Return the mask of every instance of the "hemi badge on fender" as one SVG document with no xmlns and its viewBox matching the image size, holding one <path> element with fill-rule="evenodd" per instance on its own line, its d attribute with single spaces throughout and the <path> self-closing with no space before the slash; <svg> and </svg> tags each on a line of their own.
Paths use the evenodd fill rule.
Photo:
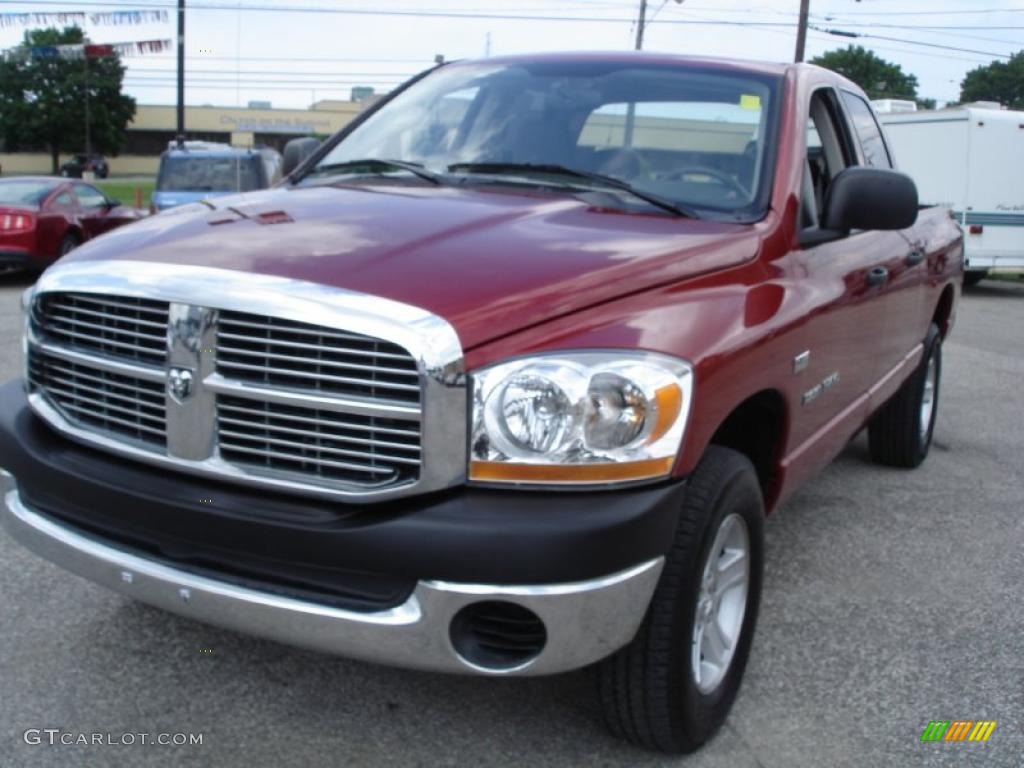
<svg viewBox="0 0 1024 768">
<path fill-rule="evenodd" d="M 795 356 L 793 360 L 793 373 L 800 373 L 806 369 L 810 360 L 810 351 L 808 350 Z"/>
<path fill-rule="evenodd" d="M 815 400 L 825 391 L 831 388 L 838 382 L 840 377 L 838 372 L 834 372 L 827 377 L 821 382 L 805 392 L 802 398 L 802 405 L 807 405 Z"/>
</svg>

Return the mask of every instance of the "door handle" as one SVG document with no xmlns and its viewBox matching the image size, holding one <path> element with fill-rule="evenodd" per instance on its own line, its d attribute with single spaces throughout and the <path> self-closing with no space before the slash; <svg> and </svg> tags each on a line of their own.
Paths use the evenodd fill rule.
<svg viewBox="0 0 1024 768">
<path fill-rule="evenodd" d="M 877 286 L 886 282 L 889 276 L 889 272 L 887 268 L 883 267 L 875 267 L 868 271 L 866 278 L 866 281 L 869 286 Z"/>
<path fill-rule="evenodd" d="M 913 267 L 920 263 L 924 260 L 925 256 L 923 249 L 913 249 L 906 257 L 905 262 L 908 267 Z"/>
</svg>

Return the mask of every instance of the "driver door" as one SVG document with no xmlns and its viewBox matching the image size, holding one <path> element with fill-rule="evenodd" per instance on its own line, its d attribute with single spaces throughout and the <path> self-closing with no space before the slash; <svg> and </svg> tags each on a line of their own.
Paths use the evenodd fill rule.
<svg viewBox="0 0 1024 768">
<path fill-rule="evenodd" d="M 74 186 L 74 194 L 77 199 L 79 224 L 89 239 L 119 226 L 129 220 L 123 207 L 111 201 L 98 189 L 91 185 L 77 182 Z"/>
</svg>

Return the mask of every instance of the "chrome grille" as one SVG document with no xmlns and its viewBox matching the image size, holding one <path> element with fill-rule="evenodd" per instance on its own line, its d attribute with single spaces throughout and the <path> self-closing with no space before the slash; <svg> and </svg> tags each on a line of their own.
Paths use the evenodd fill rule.
<svg viewBox="0 0 1024 768">
<path fill-rule="evenodd" d="M 259 471 L 297 473 L 329 480 L 339 480 L 371 485 L 383 485 L 413 480 L 418 476 L 420 461 L 420 432 L 418 423 L 378 417 L 335 412 L 222 396 L 217 401 L 217 436 L 222 458 L 235 463 L 251 465 Z"/>
<path fill-rule="evenodd" d="M 217 370 L 226 377 L 265 385 L 332 394 L 417 403 L 420 398 L 419 372 L 415 359 L 399 345 L 371 337 L 320 326 L 254 314 L 224 311 L 220 313 L 217 335 Z"/>
<path fill-rule="evenodd" d="M 198 266 L 129 261 L 114 263 L 72 261 L 49 269 L 26 297 L 29 399 L 34 412 L 58 431 L 82 443 L 128 458 L 217 480 L 335 499 L 381 500 L 449 488 L 465 479 L 466 388 L 461 348 L 453 328 L 443 320 L 415 306 L 299 280 Z"/>
<path fill-rule="evenodd" d="M 44 337 L 73 349 L 98 353 L 122 359 L 160 365 L 165 362 L 167 354 L 168 303 L 138 298 L 79 293 L 46 294 L 36 304 L 33 322 Z"/>
<path fill-rule="evenodd" d="M 29 353 L 28 368 L 30 386 L 45 392 L 52 403 L 68 421 L 78 426 L 108 432 L 154 446 L 164 446 L 166 441 L 166 411 L 163 385 L 158 383 L 115 373 L 101 368 L 69 361 L 32 348 Z"/>
</svg>

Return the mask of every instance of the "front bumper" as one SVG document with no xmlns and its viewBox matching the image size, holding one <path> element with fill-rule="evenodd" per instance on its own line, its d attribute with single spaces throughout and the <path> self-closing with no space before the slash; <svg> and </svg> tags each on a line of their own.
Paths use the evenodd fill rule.
<svg viewBox="0 0 1024 768">
<path fill-rule="evenodd" d="M 0 521 L 13 537 L 41 556 L 113 590 L 182 615 L 287 643 L 375 662 L 422 669 L 493 674 L 549 674 L 577 668 L 599 660 L 629 642 L 645 614 L 673 536 L 684 484 L 599 493 L 551 493 L 466 489 L 363 508 L 328 501 L 276 496 L 143 466 L 74 444 L 54 433 L 29 411 L 19 382 L 0 387 L 0 465 L 10 471 Z M 510 603 L 533 612 L 543 623 L 547 638 L 541 650 L 520 664 L 491 668 L 457 651 L 453 639 L 455 617 L 464 607 L 492 601 Z"/>
<path fill-rule="evenodd" d="M 25 507 L 15 489 L 6 492 L 3 525 L 12 537 L 37 554 L 111 590 L 184 616 L 294 645 L 379 663 L 437 671 L 543 675 L 569 670 L 597 661 L 629 642 L 638 627 L 662 569 L 663 557 L 602 579 L 575 583 L 539 586 L 500 586 L 476 585 L 420 580 L 412 594 L 397 607 L 375 612 L 357 612 L 271 594 L 200 576 L 134 555 L 74 531 Z M 544 622 L 548 638 L 543 650 L 529 661 L 511 668 L 483 668 L 457 653 L 448 632 L 453 618 L 465 605 L 490 600 L 509 602 L 531 610 Z"/>
<path fill-rule="evenodd" d="M 22 268 L 29 265 L 33 262 L 33 254 L 27 249 L 8 246 L 0 246 L 0 268 Z"/>
</svg>

